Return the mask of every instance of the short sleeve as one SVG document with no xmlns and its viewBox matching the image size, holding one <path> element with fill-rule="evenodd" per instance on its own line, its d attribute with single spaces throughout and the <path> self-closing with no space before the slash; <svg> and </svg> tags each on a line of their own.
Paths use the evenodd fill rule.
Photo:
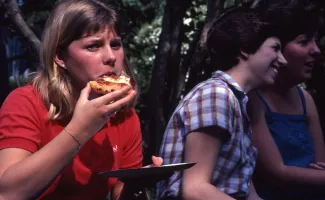
<svg viewBox="0 0 325 200">
<path fill-rule="evenodd" d="M 124 144 L 121 163 L 121 169 L 142 167 L 143 154 L 142 153 L 142 135 L 140 126 L 140 122 L 138 117 L 134 110 L 133 109 L 129 111 L 127 115 L 129 115 L 125 122 L 124 123 L 123 133 L 125 142 Z"/>
<path fill-rule="evenodd" d="M 197 90 L 189 100 L 184 104 L 183 112 L 185 131 L 186 134 L 201 128 L 213 126 L 218 126 L 225 130 L 230 134 L 233 133 L 233 124 L 235 111 L 234 107 L 236 99 L 230 88 L 224 85 L 208 84 Z"/>
<path fill-rule="evenodd" d="M 40 105 L 38 105 L 39 100 L 36 97 L 32 89 L 28 90 L 19 88 L 15 90 L 9 94 L 1 108 L 0 113 L 0 149 L 9 148 L 19 148 L 27 150 L 31 152 L 37 151 L 40 145 L 41 141 L 40 118 L 37 111 L 40 109 Z"/>
</svg>

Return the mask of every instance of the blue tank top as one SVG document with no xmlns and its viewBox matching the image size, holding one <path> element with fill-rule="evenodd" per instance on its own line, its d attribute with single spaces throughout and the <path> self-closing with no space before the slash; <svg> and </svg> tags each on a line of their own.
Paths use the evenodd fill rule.
<svg viewBox="0 0 325 200">
<path fill-rule="evenodd" d="M 308 129 L 308 124 L 306 116 L 306 103 L 305 98 L 303 92 L 301 88 L 297 86 L 300 96 L 303 108 L 303 114 L 299 115 L 288 114 L 284 114 L 272 112 L 269 106 L 265 100 L 257 90 L 257 94 L 260 99 L 266 108 L 265 119 L 268 126 L 269 130 L 286 166 L 293 166 L 300 167 L 309 168 L 309 164 L 315 162 L 314 153 L 314 148 L 311 136 Z M 306 196 L 306 199 L 308 199 L 312 196 L 305 191 L 299 191 L 279 190 L 279 188 L 271 188 L 268 186 L 264 186 L 263 182 L 256 182 L 256 190 L 260 197 L 266 200 L 271 199 L 282 199 L 285 197 L 291 198 L 298 197 L 304 199 L 303 196 Z"/>
</svg>

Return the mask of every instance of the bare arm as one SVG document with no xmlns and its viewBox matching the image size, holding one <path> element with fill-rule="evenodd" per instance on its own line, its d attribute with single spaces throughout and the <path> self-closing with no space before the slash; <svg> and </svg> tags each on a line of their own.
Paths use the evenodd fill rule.
<svg viewBox="0 0 325 200">
<path fill-rule="evenodd" d="M 314 102 L 310 94 L 304 90 L 304 93 L 306 101 L 306 112 L 308 123 L 308 128 L 311 135 L 315 150 L 315 158 L 316 162 L 325 162 L 325 151 L 323 133 L 320 124 L 318 113 Z"/>
<path fill-rule="evenodd" d="M 0 162 L 4 164 L 1 165 L 0 192 L 1 197 L 4 199 L 26 199 L 30 198 L 44 190 L 45 188 L 73 158 L 78 153 L 78 145 L 68 134 L 59 134 L 53 141 L 40 150 L 33 154 L 23 149 L 11 148 L 0 150 Z"/>
<path fill-rule="evenodd" d="M 258 195 L 256 192 L 253 182 L 254 181 L 251 181 L 249 194 L 247 198 L 247 200 L 262 200 Z"/>
<path fill-rule="evenodd" d="M 183 180 L 182 184 L 183 198 L 187 200 L 209 200 L 209 199 L 213 200 L 218 199 L 229 200 L 234 199 L 229 196 L 219 191 L 214 185 L 210 184 L 211 177 L 214 169 L 219 152 L 222 142 L 227 134 L 223 129 L 215 127 L 211 127 L 189 133 L 186 138 L 185 145 L 185 155 L 184 162 L 197 162 L 197 164 L 191 168 L 184 171 Z"/>
<path fill-rule="evenodd" d="M 133 91 L 127 96 L 117 101 L 122 96 L 131 88 L 126 88 L 122 90 L 111 93 L 90 101 L 88 99 L 90 88 L 88 84 L 87 87 L 82 91 L 81 96 L 78 102 L 72 120 L 65 129 L 71 131 L 72 136 L 65 131 L 63 131 L 45 146 L 33 154 L 25 150 L 14 148 L 4 149 L 0 151 L 0 199 L 27 199 L 34 198 L 42 192 L 57 176 L 64 167 L 72 160 L 79 150 L 79 145 L 74 138 L 82 145 L 88 141 L 107 121 L 111 112 L 113 112 L 134 98 L 135 94 Z M 106 105 L 113 100 L 117 100 L 115 103 Z"/>
<path fill-rule="evenodd" d="M 124 185 L 123 182 L 119 181 L 114 185 L 114 187 L 111 193 L 112 200 L 117 200 L 122 191 Z"/>
<path fill-rule="evenodd" d="M 279 185 L 288 185 L 295 186 L 299 185 L 312 187 L 318 185 L 325 185 L 325 171 L 316 170 L 307 168 L 288 166 L 284 165 L 281 155 L 272 137 L 265 120 L 265 111 L 263 106 L 258 98 L 255 94 L 251 94 L 250 99 L 249 108 L 249 112 L 251 116 L 253 133 L 252 136 L 253 144 L 257 147 L 259 151 L 258 155 L 257 170 L 258 174 L 262 174 L 265 179 L 271 184 Z"/>
</svg>

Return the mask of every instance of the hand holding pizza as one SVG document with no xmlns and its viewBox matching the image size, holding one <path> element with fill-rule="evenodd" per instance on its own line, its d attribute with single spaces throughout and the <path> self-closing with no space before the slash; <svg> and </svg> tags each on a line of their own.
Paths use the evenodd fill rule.
<svg viewBox="0 0 325 200">
<path fill-rule="evenodd" d="M 91 91 L 90 83 L 84 88 L 81 92 L 79 99 L 76 105 L 74 113 L 72 119 L 66 128 L 70 132 L 75 136 L 82 146 L 86 142 L 97 132 L 98 132 L 109 119 L 109 118 L 122 108 L 127 106 L 131 102 L 132 102 L 136 95 L 136 91 L 132 90 L 131 86 L 128 84 L 124 85 L 118 90 L 113 91 L 91 100 L 89 100 L 89 95 Z"/>
</svg>

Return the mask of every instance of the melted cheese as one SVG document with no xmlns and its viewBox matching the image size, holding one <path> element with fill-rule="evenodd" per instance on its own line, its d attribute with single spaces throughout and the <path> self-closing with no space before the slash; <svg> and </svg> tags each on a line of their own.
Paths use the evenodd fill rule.
<svg viewBox="0 0 325 200">
<path fill-rule="evenodd" d="M 104 81 L 115 83 L 127 84 L 130 85 L 130 78 L 127 77 L 123 75 L 120 75 L 122 76 L 116 78 L 114 77 L 106 76 L 102 77 Z"/>
</svg>

